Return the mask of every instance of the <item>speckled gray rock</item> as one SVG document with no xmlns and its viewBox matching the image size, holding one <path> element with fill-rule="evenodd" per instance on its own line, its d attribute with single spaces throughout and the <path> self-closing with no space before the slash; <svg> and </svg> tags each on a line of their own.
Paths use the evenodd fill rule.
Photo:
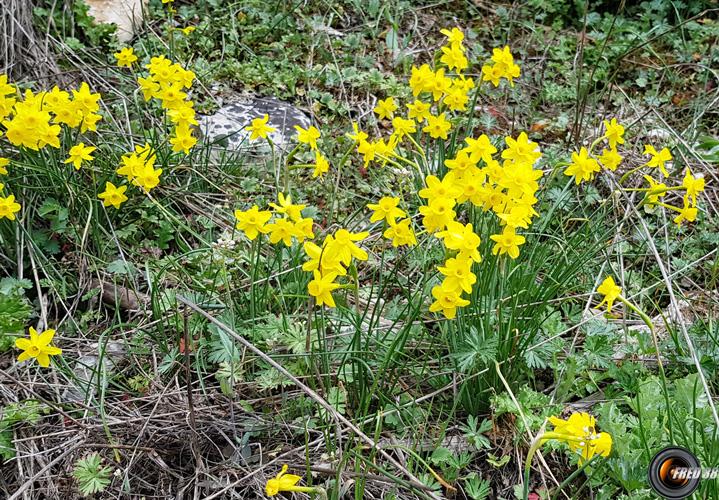
<svg viewBox="0 0 719 500">
<path fill-rule="evenodd" d="M 265 140 L 250 142 L 249 137 L 250 133 L 247 129 L 254 119 L 269 115 L 268 125 L 277 130 L 268 135 L 276 147 L 284 149 L 295 141 L 296 133 L 295 124 L 307 129 L 311 124 L 310 118 L 299 109 L 285 102 L 272 98 L 246 98 L 226 105 L 219 109 L 214 115 L 198 117 L 200 131 L 205 141 L 213 147 L 233 151 L 248 151 L 263 152 L 270 151 Z"/>
<path fill-rule="evenodd" d="M 89 353 L 78 358 L 73 372 L 75 376 L 73 380 L 63 393 L 63 400 L 70 402 L 87 402 L 95 396 L 99 386 L 106 387 L 110 377 L 114 373 L 117 363 L 125 356 L 125 348 L 120 342 L 109 341 L 101 348 L 99 343 L 94 343 L 89 346 Z"/>
</svg>

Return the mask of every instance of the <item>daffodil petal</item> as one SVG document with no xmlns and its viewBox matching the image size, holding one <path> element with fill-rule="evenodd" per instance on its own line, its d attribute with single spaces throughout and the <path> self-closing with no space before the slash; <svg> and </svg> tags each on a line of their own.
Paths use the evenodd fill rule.
<svg viewBox="0 0 719 500">
<path fill-rule="evenodd" d="M 47 353 L 43 352 L 42 352 L 38 354 L 37 359 L 41 367 L 45 368 L 49 367 L 50 361 L 50 359 Z"/>
<path fill-rule="evenodd" d="M 49 344 L 52 340 L 56 332 L 52 329 L 48 329 L 39 335 L 39 337 L 38 344 L 41 346 L 45 346 Z"/>
<path fill-rule="evenodd" d="M 280 490 L 287 490 L 296 484 L 301 480 L 301 476 L 290 474 L 286 474 L 281 477 L 280 482 Z"/>
<path fill-rule="evenodd" d="M 32 344 L 29 339 L 23 338 L 17 338 L 15 341 L 15 345 L 18 349 L 25 350 L 29 349 L 32 345 Z"/>
</svg>

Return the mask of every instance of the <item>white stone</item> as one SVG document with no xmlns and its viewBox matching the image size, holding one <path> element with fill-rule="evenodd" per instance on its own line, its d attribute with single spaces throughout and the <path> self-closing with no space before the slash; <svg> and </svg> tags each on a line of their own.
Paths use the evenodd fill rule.
<svg viewBox="0 0 719 500">
<path fill-rule="evenodd" d="M 117 27 L 117 37 L 120 42 L 127 42 L 132 39 L 134 33 L 137 26 L 142 22 L 144 5 L 148 0 L 85 0 L 89 8 L 89 13 L 97 23 L 110 24 L 114 23 Z"/>
</svg>

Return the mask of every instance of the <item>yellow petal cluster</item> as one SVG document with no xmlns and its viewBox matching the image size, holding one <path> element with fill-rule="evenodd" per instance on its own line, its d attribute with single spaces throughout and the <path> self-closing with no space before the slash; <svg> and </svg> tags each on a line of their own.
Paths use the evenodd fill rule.
<svg viewBox="0 0 719 500">
<path fill-rule="evenodd" d="M 566 420 L 556 417 L 550 417 L 549 420 L 554 427 L 553 431 L 545 433 L 543 439 L 544 441 L 551 439 L 566 442 L 571 450 L 579 454 L 579 461 L 580 465 L 589 460 L 596 455 L 600 455 L 606 458 L 611 453 L 612 443 L 611 435 L 605 432 L 596 432 L 596 423 L 594 417 L 586 413 L 581 413 L 575 412 Z"/>
<path fill-rule="evenodd" d="M 22 362 L 29 359 L 37 359 L 38 364 L 45 369 L 49 366 L 51 356 L 59 355 L 63 352 L 57 347 L 50 345 L 56 332 L 52 329 L 46 330 L 38 334 L 34 327 L 29 327 L 29 338 L 19 338 L 15 340 L 15 347 L 23 351 L 18 357 L 18 361 Z"/>
<path fill-rule="evenodd" d="M 189 99 L 187 91 L 191 89 L 195 76 L 194 72 L 186 69 L 162 55 L 152 58 L 145 67 L 150 74 L 145 77 L 138 77 L 137 81 L 146 102 L 153 98 L 159 100 L 174 128 L 170 143 L 174 152 L 182 152 L 187 155 L 195 145 L 197 140 L 193 133 L 192 127 L 198 124 L 195 118 L 194 103 Z"/>
</svg>

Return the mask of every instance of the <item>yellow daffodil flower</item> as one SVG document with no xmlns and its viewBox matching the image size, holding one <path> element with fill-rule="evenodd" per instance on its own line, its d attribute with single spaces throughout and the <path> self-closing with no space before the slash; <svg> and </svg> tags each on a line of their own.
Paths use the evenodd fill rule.
<svg viewBox="0 0 719 500">
<path fill-rule="evenodd" d="M 11 194 L 6 197 L 0 197 L 0 219 L 5 218 L 11 220 L 15 220 L 15 213 L 19 212 L 22 206 L 15 201 L 15 196 Z"/>
<path fill-rule="evenodd" d="M 269 239 L 272 244 L 276 244 L 281 241 L 288 247 L 292 247 L 292 237 L 296 235 L 296 230 L 294 225 L 289 218 L 284 218 L 280 219 L 276 219 L 265 227 L 269 233 Z"/>
<path fill-rule="evenodd" d="M 315 164 L 312 176 L 314 178 L 318 177 L 322 177 L 323 175 L 329 171 L 330 165 L 328 161 L 319 151 L 315 151 Z"/>
<path fill-rule="evenodd" d="M 396 111 L 398 107 L 394 101 L 394 97 L 389 97 L 384 100 L 380 100 L 377 105 L 374 109 L 374 112 L 378 115 L 379 119 L 392 119 L 394 111 Z"/>
<path fill-rule="evenodd" d="M 124 47 L 118 52 L 114 54 L 115 59 L 116 57 L 118 67 L 131 67 L 133 63 L 138 60 L 137 56 L 135 55 L 132 47 Z"/>
<path fill-rule="evenodd" d="M 103 200 L 103 206 L 107 207 L 112 206 L 116 209 L 120 208 L 121 204 L 128 200 L 128 197 L 124 194 L 127 189 L 126 184 L 118 187 L 110 182 L 106 182 L 105 191 L 98 195 L 99 199 Z"/>
<path fill-rule="evenodd" d="M 445 247 L 451 250 L 456 250 L 460 252 L 460 256 L 468 258 L 476 262 L 481 262 L 481 257 L 477 249 L 481 242 L 480 237 L 474 233 L 471 222 L 465 225 L 459 222 L 451 221 L 446 224 L 446 229 L 435 234 L 436 237 L 443 240 Z"/>
<path fill-rule="evenodd" d="M 265 114 L 262 118 L 257 118 L 252 120 L 251 125 L 247 128 L 251 133 L 250 137 L 250 141 L 254 141 L 259 138 L 266 139 L 268 138 L 268 134 L 276 131 L 276 128 L 271 127 L 267 125 L 269 119 L 269 115 Z"/>
<path fill-rule="evenodd" d="M 464 38 L 464 33 L 457 27 L 453 27 L 451 30 L 446 28 L 440 30 L 440 33 L 447 37 L 447 43 L 451 45 L 455 45 L 463 43 Z"/>
<path fill-rule="evenodd" d="M 311 126 L 306 129 L 304 129 L 298 125 L 294 127 L 298 134 L 297 137 L 298 142 L 309 145 L 311 149 L 316 150 L 317 148 L 317 141 L 320 137 L 320 132 L 315 126 Z"/>
<path fill-rule="evenodd" d="M 291 194 L 286 196 L 281 191 L 278 195 L 278 199 L 279 205 L 273 203 L 269 203 L 269 206 L 278 214 L 289 216 L 293 221 L 297 221 L 302 218 L 301 211 L 306 208 L 306 204 L 292 204 Z"/>
<path fill-rule="evenodd" d="M 703 177 L 694 177 L 688 166 L 685 175 L 682 185 L 686 190 L 684 200 L 686 205 L 691 198 L 691 205 L 695 207 L 697 202 L 696 200 L 697 196 L 705 189 L 705 181 Z"/>
<path fill-rule="evenodd" d="M 323 275 L 318 270 L 314 270 L 313 273 L 314 279 L 308 283 L 308 291 L 311 296 L 315 298 L 316 304 L 320 306 L 325 305 L 329 307 L 337 307 L 331 293 L 334 290 L 340 287 L 340 285 L 333 282 L 337 275 L 333 272 L 329 272 Z M 293 490 L 284 490 L 288 492 Z"/>
<path fill-rule="evenodd" d="M 388 228 L 384 231 L 383 236 L 392 241 L 392 247 L 398 247 L 403 245 L 412 246 L 417 244 L 416 236 L 410 225 L 412 220 L 408 219 L 403 219 L 397 222 L 390 222 Z"/>
<path fill-rule="evenodd" d="M 442 288 L 459 292 L 463 291 L 470 294 L 472 290 L 472 286 L 476 281 L 476 275 L 471 270 L 473 261 L 469 258 L 464 256 L 460 256 L 455 258 L 450 258 L 441 266 L 436 267 L 445 278 L 442 284 Z"/>
<path fill-rule="evenodd" d="M 661 151 L 657 152 L 655 148 L 651 145 L 645 145 L 644 154 L 649 154 L 652 158 L 647 162 L 647 166 L 659 168 L 662 173 L 665 177 L 668 177 L 668 172 L 666 169 L 665 163 L 673 158 L 669 149 L 665 147 Z"/>
<path fill-rule="evenodd" d="M 644 179 L 648 182 L 650 186 L 646 193 L 643 203 L 648 209 L 653 209 L 655 205 L 659 204 L 659 198 L 663 198 L 669 190 L 666 184 L 658 182 L 648 175 L 643 175 Z"/>
<path fill-rule="evenodd" d="M 579 153 L 573 152 L 572 155 L 572 161 L 571 163 L 564 172 L 565 175 L 575 177 L 575 182 L 577 185 L 584 181 L 589 181 L 594 178 L 595 173 L 601 170 L 598 161 L 589 156 L 586 148 L 582 147 Z"/>
<path fill-rule="evenodd" d="M 616 150 L 617 144 L 624 144 L 624 140 L 623 136 L 625 130 L 623 126 L 618 123 L 616 118 L 612 118 L 611 121 L 604 120 L 603 124 L 605 128 L 605 133 L 603 137 L 607 139 L 609 143 L 610 149 Z"/>
<path fill-rule="evenodd" d="M 508 254 L 512 259 L 516 259 L 520 255 L 519 246 L 525 243 L 526 241 L 525 237 L 516 234 L 515 229 L 509 225 L 506 226 L 501 234 L 490 235 L 490 239 L 495 242 L 492 252 L 495 255 L 500 254 L 498 255 Z"/>
<path fill-rule="evenodd" d="M 197 138 L 193 136 L 192 130 L 188 125 L 184 124 L 176 127 L 174 130 L 174 136 L 170 138 L 170 143 L 174 152 L 182 152 L 187 155 L 197 142 Z"/>
<path fill-rule="evenodd" d="M 395 117 L 392 121 L 393 131 L 393 135 L 400 139 L 406 135 L 412 134 L 416 132 L 416 124 L 414 120 L 401 118 L 402 117 Z"/>
<path fill-rule="evenodd" d="M 422 130 L 430 135 L 433 139 L 438 139 L 440 138 L 446 140 L 448 137 L 448 133 L 451 128 L 451 124 L 445 117 L 445 113 L 443 113 L 438 116 L 430 115 L 427 118 L 427 125 Z"/>
<path fill-rule="evenodd" d="M 508 136 L 504 138 L 507 148 L 502 152 L 501 157 L 519 164 L 523 163 L 532 164 L 541 157 L 538 144 L 532 141 L 529 141 L 527 134 L 522 131 L 516 139 Z"/>
<path fill-rule="evenodd" d="M 681 226 L 681 223 L 686 220 L 688 222 L 694 222 L 698 214 L 698 209 L 689 205 L 685 203 L 685 204 L 682 208 L 678 210 L 678 215 L 672 220 L 678 225 L 676 226 Z"/>
<path fill-rule="evenodd" d="M 446 65 L 451 70 L 455 70 L 458 72 L 464 71 L 468 66 L 468 61 L 460 44 L 454 44 L 448 47 L 441 47 L 442 55 L 440 59 L 440 62 Z"/>
<path fill-rule="evenodd" d="M 598 293 L 604 295 L 603 300 L 595 307 L 600 308 L 605 302 L 607 305 L 607 312 L 611 312 L 612 307 L 615 300 L 620 297 L 622 290 L 614 281 L 612 277 L 608 276 L 600 285 L 597 289 Z"/>
<path fill-rule="evenodd" d="M 406 216 L 406 213 L 401 209 L 398 206 L 400 199 L 397 197 L 384 197 L 379 200 L 377 204 L 368 204 L 367 207 L 374 212 L 370 218 L 370 222 L 377 222 L 384 219 L 389 224 L 393 224 L 397 218 L 402 218 Z"/>
<path fill-rule="evenodd" d="M 467 145 L 462 151 L 468 152 L 472 160 L 476 163 L 481 160 L 488 164 L 493 160 L 492 156 L 497 152 L 497 148 L 492 144 L 488 136 L 482 134 L 476 139 L 470 137 L 464 138 Z"/>
<path fill-rule="evenodd" d="M 610 147 L 603 149 L 602 153 L 599 157 L 599 161 L 603 167 L 614 172 L 624 158 L 618 153 L 616 149 Z"/>
<path fill-rule="evenodd" d="M 299 243 L 303 243 L 307 239 L 314 239 L 315 235 L 313 229 L 314 222 L 312 218 L 302 218 L 295 222 L 294 227 L 294 235 Z"/>
<path fill-rule="evenodd" d="M 356 143 L 364 142 L 368 138 L 368 134 L 360 130 L 358 125 L 355 121 L 352 124 L 353 129 L 353 133 L 347 133 L 346 135 Z"/>
<path fill-rule="evenodd" d="M 366 251 L 357 246 L 355 242 L 365 239 L 369 234 L 368 232 L 352 233 L 345 229 L 340 229 L 334 233 L 334 238 L 328 245 L 326 251 L 332 255 L 336 255 L 338 260 L 345 265 L 349 265 L 352 258 L 363 261 L 368 259 L 368 255 Z"/>
<path fill-rule="evenodd" d="M 550 417 L 549 420 L 554 427 L 553 431 L 544 433 L 541 439 L 546 442 L 551 439 L 566 442 L 571 450 L 575 452 L 579 452 L 579 461 L 580 465 L 594 456 L 598 454 L 605 457 L 610 455 L 612 444 L 612 439 L 610 434 L 602 432 L 597 434 L 595 427 L 595 418 L 585 413 L 574 413 L 566 420 L 555 417 Z"/>
<path fill-rule="evenodd" d="M 454 220 L 456 213 L 453 209 L 455 203 L 454 199 L 448 198 L 432 198 L 426 206 L 420 206 L 419 211 L 423 218 L 422 222 L 426 230 L 431 233 L 443 230 L 448 224 Z"/>
<path fill-rule="evenodd" d="M 23 351 L 18 357 L 18 361 L 21 362 L 31 358 L 36 358 L 40 366 L 44 368 L 48 367 L 50 363 L 50 356 L 59 355 L 62 353 L 61 349 L 50 345 L 55 334 L 55 330 L 49 329 L 39 334 L 33 327 L 29 327 L 29 338 L 18 338 L 15 342 L 15 346 Z"/>
<path fill-rule="evenodd" d="M 406 105 L 408 109 L 408 118 L 413 119 L 418 122 L 422 122 L 426 120 L 431 114 L 430 109 L 431 105 L 423 102 L 419 100 L 415 100 L 415 101 Z"/>
<path fill-rule="evenodd" d="M 145 164 L 138 173 L 132 180 L 132 183 L 143 188 L 148 192 L 158 186 L 160 181 L 160 176 L 163 170 L 161 169 L 155 169 L 148 164 Z"/>
<path fill-rule="evenodd" d="M 456 309 L 459 307 L 464 307 L 470 304 L 468 300 L 461 298 L 460 293 L 449 287 L 440 285 L 433 287 L 431 292 L 436 301 L 430 305 L 429 312 L 437 312 L 441 311 L 444 316 L 449 319 L 452 319 L 456 317 Z"/>
<path fill-rule="evenodd" d="M 305 253 L 309 258 L 302 266 L 302 270 L 310 272 L 316 270 L 320 270 L 323 275 L 329 272 L 342 276 L 346 275 L 347 270 L 343 267 L 338 255 L 326 251 L 335 239 L 331 235 L 327 235 L 321 247 L 310 241 L 305 242 L 303 246 Z"/>
<path fill-rule="evenodd" d="M 450 177 L 445 177 L 441 180 L 433 175 L 428 175 L 425 180 L 427 187 L 420 190 L 417 194 L 421 197 L 430 200 L 443 198 L 447 198 L 453 200 L 457 199 L 462 194 L 462 189 L 454 183 L 454 180 Z"/>
</svg>

